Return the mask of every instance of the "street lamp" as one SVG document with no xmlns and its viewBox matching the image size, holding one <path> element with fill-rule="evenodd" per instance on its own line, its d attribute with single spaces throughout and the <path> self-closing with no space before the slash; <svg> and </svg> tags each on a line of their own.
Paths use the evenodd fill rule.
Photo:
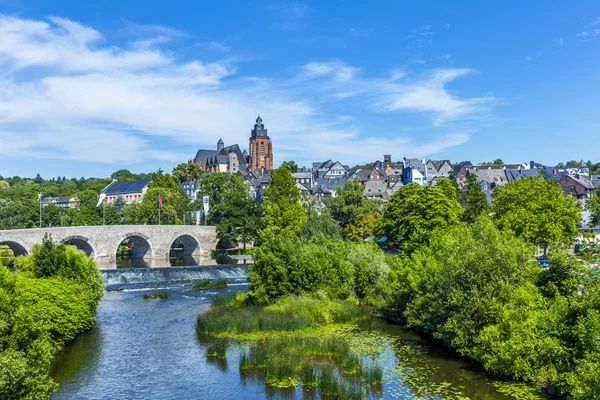
<svg viewBox="0 0 600 400">
<path fill-rule="evenodd" d="M 39 227 L 42 228 L 42 204 L 41 202 L 42 198 L 42 194 L 40 193 L 38 194 L 39 210 Z"/>
</svg>

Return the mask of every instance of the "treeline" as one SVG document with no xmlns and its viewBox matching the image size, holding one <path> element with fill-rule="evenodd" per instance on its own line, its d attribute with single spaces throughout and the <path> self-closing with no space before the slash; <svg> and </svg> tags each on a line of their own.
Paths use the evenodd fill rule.
<svg viewBox="0 0 600 400">
<path fill-rule="evenodd" d="M 184 221 L 191 224 L 192 212 L 200 209 L 202 205 L 189 201 L 185 192 L 180 186 L 180 182 L 191 174 L 200 175 L 199 167 L 194 163 L 192 167 L 182 164 L 174 169 L 173 174 L 166 174 L 161 170 L 154 173 L 134 174 L 127 170 L 120 170 L 112 174 L 110 178 L 92 178 L 68 179 L 64 177 L 53 178 L 49 180 L 42 179 L 39 174 L 32 179 L 18 177 L 4 178 L 0 176 L 0 229 L 17 229 L 37 227 L 40 225 L 40 205 L 38 201 L 38 193 L 45 197 L 69 197 L 77 200 L 77 208 L 65 208 L 55 205 L 47 205 L 42 208 L 42 227 L 77 226 L 108 225 L 131 224 L 158 224 L 158 195 L 163 196 L 162 223 L 180 224 Z M 124 198 L 118 198 L 113 204 L 97 207 L 100 191 L 114 180 L 125 181 L 143 179 L 151 179 L 148 191 L 142 202 L 138 204 L 127 205 Z"/>
<path fill-rule="evenodd" d="M 351 299 L 371 306 L 389 320 L 403 324 L 446 345 L 481 364 L 485 369 L 499 378 L 528 382 L 531 387 L 567 399 L 588 399 L 597 397 L 600 390 L 600 285 L 596 270 L 577 260 L 566 251 L 576 237 L 581 211 L 575 200 L 564 194 L 556 182 L 535 178 L 516 180 L 496 190 L 491 208 L 473 177 L 460 189 L 451 180 L 440 179 L 437 186 L 406 185 L 396 192 L 387 205 L 363 199 L 359 182 L 348 182 L 323 208 L 301 197 L 287 168 L 281 168 L 272 174 L 263 202 L 261 226 L 254 252 L 255 263 L 250 270 L 251 291 L 247 301 L 256 304 L 272 304 L 285 296 L 306 294 L 333 299 Z M 534 258 L 538 249 L 548 254 L 549 267 L 543 270 Z M 384 253 L 372 240 L 386 237 Z"/>
<path fill-rule="evenodd" d="M 71 341 L 79 334 L 89 329 L 93 324 L 93 317 L 103 293 L 103 279 L 94 261 L 72 246 L 53 243 L 50 237 L 45 237 L 42 244 L 34 246 L 31 255 L 18 257 L 15 261 L 15 273 L 0 264 L 0 399 L 46 399 L 59 387 L 48 375 L 50 367 L 55 351 Z"/>
</svg>

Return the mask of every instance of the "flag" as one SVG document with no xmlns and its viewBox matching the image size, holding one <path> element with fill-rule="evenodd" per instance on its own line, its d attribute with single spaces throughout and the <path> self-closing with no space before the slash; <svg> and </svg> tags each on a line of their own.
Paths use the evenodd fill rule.
<svg viewBox="0 0 600 400">
<path fill-rule="evenodd" d="M 162 209 L 163 203 L 163 199 L 162 195 L 158 195 L 159 205 L 160 209 Z"/>
<path fill-rule="evenodd" d="M 101 193 L 99 199 L 99 200 L 96 207 L 99 207 L 103 202 L 106 197 L 106 194 L 105 193 Z"/>
<path fill-rule="evenodd" d="M 39 195 L 38 193 L 38 202 L 41 202 L 42 196 L 41 192 Z"/>
</svg>

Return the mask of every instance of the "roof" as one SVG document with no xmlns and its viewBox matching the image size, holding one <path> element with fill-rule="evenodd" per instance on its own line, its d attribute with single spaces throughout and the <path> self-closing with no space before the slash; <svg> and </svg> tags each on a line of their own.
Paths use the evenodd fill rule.
<svg viewBox="0 0 600 400">
<path fill-rule="evenodd" d="M 370 198 L 381 198 L 387 200 L 390 198 L 389 194 L 387 190 L 387 184 L 383 181 L 378 181 L 374 180 L 372 181 L 367 181 L 364 188 L 363 195 Z"/>
<path fill-rule="evenodd" d="M 101 192 L 107 195 L 114 195 L 136 193 L 141 193 L 151 180 L 136 180 L 134 181 L 126 181 L 122 182 L 114 181 L 104 188 Z"/>
<path fill-rule="evenodd" d="M 505 172 L 507 179 L 508 183 L 514 180 L 529 177 L 535 177 L 542 171 L 535 169 L 506 169 Z"/>
<path fill-rule="evenodd" d="M 72 200 L 70 197 L 47 197 L 41 200 L 42 205 L 43 204 L 53 204 L 66 203 L 70 203 L 71 201 L 75 201 L 75 199 Z"/>
<path fill-rule="evenodd" d="M 232 152 L 236 153 L 238 160 L 240 170 L 245 170 L 247 165 L 246 158 L 244 154 L 240 149 L 239 145 L 235 144 L 230 146 L 225 147 L 219 151 L 215 150 L 208 150 L 202 149 L 198 150 L 195 159 L 195 163 L 206 163 L 207 165 L 222 164 L 226 164 L 229 160 L 229 153 Z"/>
<path fill-rule="evenodd" d="M 311 173 L 313 172 L 298 172 L 292 174 L 295 180 L 296 179 L 312 179 L 313 174 Z"/>
<path fill-rule="evenodd" d="M 500 169 L 481 169 L 477 170 L 476 168 L 471 167 L 467 169 L 470 174 L 473 173 L 477 175 L 477 181 L 486 181 L 490 183 L 490 184 L 494 184 L 498 186 L 504 186 L 507 182 L 507 176 L 504 170 Z"/>
</svg>

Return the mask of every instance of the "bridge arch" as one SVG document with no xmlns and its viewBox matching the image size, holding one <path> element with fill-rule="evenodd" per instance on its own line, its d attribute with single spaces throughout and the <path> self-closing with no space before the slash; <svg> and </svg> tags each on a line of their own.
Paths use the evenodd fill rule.
<svg viewBox="0 0 600 400">
<path fill-rule="evenodd" d="M 93 245 L 90 242 L 88 238 L 80 235 L 72 235 L 65 238 L 61 241 L 62 243 L 72 245 L 78 249 L 82 251 L 88 256 L 95 256 L 96 252 Z"/>
<path fill-rule="evenodd" d="M 5 240 L 7 241 L 0 241 L 0 245 L 5 245 L 7 246 L 12 250 L 15 257 L 22 255 L 27 255 L 29 254 L 25 246 L 18 242 L 9 240 Z"/>
<path fill-rule="evenodd" d="M 137 258 L 152 257 L 154 253 L 153 248 L 149 236 L 142 233 L 136 232 L 132 232 L 122 236 L 122 238 L 117 245 L 112 254 L 117 254 L 119 247 L 123 242 L 128 241 L 133 245 L 131 254 L 132 258 Z"/>
<path fill-rule="evenodd" d="M 181 255 L 188 256 L 198 254 L 200 250 L 200 245 L 197 239 L 192 236 L 188 234 L 184 234 L 177 237 L 172 240 L 169 246 L 169 256 L 177 255 Z M 174 246 L 178 241 L 181 246 L 183 246 L 182 250 L 178 251 L 174 249 Z"/>
</svg>

